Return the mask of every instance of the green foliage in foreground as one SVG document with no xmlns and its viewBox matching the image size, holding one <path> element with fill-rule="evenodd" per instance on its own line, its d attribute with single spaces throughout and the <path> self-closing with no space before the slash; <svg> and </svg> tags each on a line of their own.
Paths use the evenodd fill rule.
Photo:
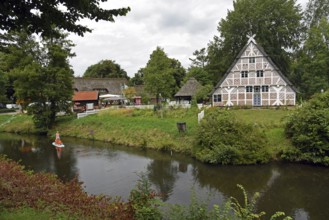
<svg viewBox="0 0 329 220">
<path fill-rule="evenodd" d="M 249 124 L 240 121 L 232 114 L 230 112 L 221 110 L 217 108 L 214 108 L 207 111 L 205 117 L 202 121 L 197 134 L 196 139 L 195 154 L 197 159 L 206 162 L 217 164 L 249 164 L 264 163 L 269 161 L 270 155 L 267 148 L 267 140 L 265 134 L 257 125 Z"/>
<path fill-rule="evenodd" d="M 248 197 L 247 193 L 241 184 L 236 186 L 242 191 L 243 197 L 243 201 L 242 205 L 235 197 L 230 197 L 226 202 L 221 205 L 217 204 L 210 208 L 207 201 L 200 200 L 196 195 L 195 191 L 193 189 L 191 196 L 191 201 L 189 206 L 174 204 L 168 204 L 160 203 L 156 196 L 158 196 L 151 188 L 150 182 L 146 179 L 145 175 L 141 175 L 137 186 L 138 187 L 131 192 L 131 200 L 135 209 L 135 215 L 136 219 L 145 220 L 149 219 L 152 220 L 160 219 L 171 220 L 215 220 L 254 220 L 260 219 L 267 214 L 263 211 L 258 213 L 256 209 L 256 205 L 260 194 L 256 192 L 252 197 Z M 285 212 L 277 212 L 269 218 L 273 220 L 281 218 L 284 220 L 292 220 L 290 216 L 285 216 Z"/>
<path fill-rule="evenodd" d="M 291 140 L 294 146 L 294 147 L 287 150 L 282 156 L 285 159 L 293 161 L 304 161 L 329 166 L 329 91 L 317 95 L 297 111 L 289 116 L 285 129 L 286 134 Z"/>
</svg>

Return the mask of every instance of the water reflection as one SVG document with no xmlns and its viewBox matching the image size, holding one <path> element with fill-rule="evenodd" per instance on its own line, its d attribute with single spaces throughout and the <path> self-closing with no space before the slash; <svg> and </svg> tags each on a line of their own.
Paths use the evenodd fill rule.
<svg viewBox="0 0 329 220">
<path fill-rule="evenodd" d="M 156 187 L 157 191 L 161 193 L 163 201 L 167 201 L 169 197 L 172 193 L 177 177 L 178 168 L 178 164 L 177 163 L 173 163 L 171 162 L 173 161 L 160 159 L 161 160 L 154 160 L 149 163 L 147 167 L 148 174 L 148 178 Z"/>
<path fill-rule="evenodd" d="M 210 204 L 221 204 L 227 198 L 233 196 L 241 199 L 241 192 L 235 184 L 242 184 L 249 193 L 260 192 L 261 196 L 258 202 L 258 209 L 267 212 L 267 217 L 278 210 L 283 211 L 298 220 L 311 219 L 329 219 L 329 212 L 327 208 L 329 201 L 329 168 L 280 163 L 258 166 L 213 166 L 204 164 L 179 154 L 169 154 L 147 150 L 142 150 L 119 146 L 112 146 L 106 143 L 68 138 L 62 138 L 66 145 L 59 157 L 55 148 L 51 144 L 53 140 L 43 137 L 10 135 L 0 133 L 0 153 L 7 154 L 9 158 L 19 161 L 29 169 L 39 171 L 56 173 L 62 180 L 67 181 L 77 176 L 82 181 L 86 191 L 92 194 L 107 194 L 113 196 L 120 196 L 124 199 L 128 198 L 131 190 L 135 185 L 138 179 L 138 173 L 145 173 L 155 189 L 166 196 L 162 199 L 168 203 L 189 204 L 192 189 L 204 200 L 211 194 Z"/>
<path fill-rule="evenodd" d="M 57 174 L 62 181 L 67 181 L 72 179 L 78 175 L 77 171 L 75 167 L 76 159 L 72 153 L 70 148 L 65 148 L 65 152 L 61 152 L 60 158 L 58 158 L 57 152 L 55 147 L 53 147 L 50 140 L 44 137 L 30 136 L 19 136 L 11 134 L 6 134 L 0 133 L 0 145 L 4 146 L 1 153 L 6 155 L 13 160 L 20 161 L 20 163 L 26 167 L 26 169 L 33 170 L 37 172 L 51 172 Z"/>
<path fill-rule="evenodd" d="M 267 193 L 263 195 L 259 202 L 259 208 L 269 213 L 273 212 L 269 207 L 276 201 L 280 201 L 277 205 L 278 209 L 296 216 L 297 219 L 328 219 L 329 213 L 328 205 L 329 203 L 329 193 L 328 189 L 329 179 L 329 169 L 324 167 L 315 167 L 304 165 L 288 164 L 280 165 L 280 178 L 277 178 L 276 182 L 268 189 Z"/>
</svg>

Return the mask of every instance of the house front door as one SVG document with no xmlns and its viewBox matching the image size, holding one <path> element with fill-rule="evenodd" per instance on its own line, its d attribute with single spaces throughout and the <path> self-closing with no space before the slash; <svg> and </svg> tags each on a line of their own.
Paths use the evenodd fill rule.
<svg viewBox="0 0 329 220">
<path fill-rule="evenodd" d="M 253 103 L 254 106 L 261 106 L 261 97 L 260 90 L 260 86 L 255 86 L 254 88 Z"/>
</svg>

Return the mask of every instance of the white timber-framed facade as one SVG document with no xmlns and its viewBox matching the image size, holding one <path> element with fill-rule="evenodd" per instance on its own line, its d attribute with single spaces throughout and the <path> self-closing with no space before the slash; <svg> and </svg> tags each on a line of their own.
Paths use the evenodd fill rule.
<svg viewBox="0 0 329 220">
<path fill-rule="evenodd" d="M 217 84 L 212 93 L 212 102 L 213 106 L 282 106 L 280 105 L 293 106 L 296 102 L 296 91 L 291 83 L 281 72 L 262 48 L 257 44 L 253 37 L 250 37 L 248 41 L 224 76 Z"/>
</svg>

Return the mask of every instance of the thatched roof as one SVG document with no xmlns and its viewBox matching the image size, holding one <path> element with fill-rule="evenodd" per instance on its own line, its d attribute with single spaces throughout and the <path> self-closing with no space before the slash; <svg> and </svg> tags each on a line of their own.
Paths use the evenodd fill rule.
<svg viewBox="0 0 329 220">
<path fill-rule="evenodd" d="M 118 94 L 119 96 L 122 92 L 122 87 L 128 83 L 127 79 L 125 78 L 74 78 L 74 84 L 73 86 L 74 90 L 79 91 L 92 91 L 96 90 L 100 91 L 104 93 Z"/>
<path fill-rule="evenodd" d="M 194 78 L 192 77 L 187 80 L 187 81 L 175 95 L 175 97 L 191 97 L 195 95 L 198 91 L 198 90 L 202 88 L 202 85 Z"/>
</svg>

